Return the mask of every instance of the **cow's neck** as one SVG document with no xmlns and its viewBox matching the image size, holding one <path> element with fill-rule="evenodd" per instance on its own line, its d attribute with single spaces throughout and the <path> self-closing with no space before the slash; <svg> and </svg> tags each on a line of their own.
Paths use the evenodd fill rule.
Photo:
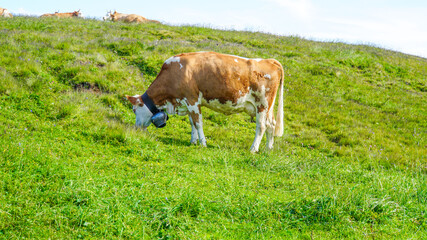
<svg viewBox="0 0 427 240">
<path fill-rule="evenodd" d="M 170 103 L 170 96 L 173 96 L 173 94 L 171 94 L 170 89 L 167 88 L 163 86 L 155 87 L 157 86 L 153 84 L 145 91 L 152 100 L 156 106 L 156 107 L 161 108 L 165 107 L 166 106 L 168 100 Z"/>
</svg>

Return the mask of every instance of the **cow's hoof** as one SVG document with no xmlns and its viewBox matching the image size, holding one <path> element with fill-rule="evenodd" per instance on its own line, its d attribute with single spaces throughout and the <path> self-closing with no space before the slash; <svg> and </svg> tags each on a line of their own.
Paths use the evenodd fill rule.
<svg viewBox="0 0 427 240">
<path fill-rule="evenodd" d="M 250 151 L 252 154 L 256 154 L 258 151 L 258 149 L 252 148 L 251 147 Z"/>
</svg>

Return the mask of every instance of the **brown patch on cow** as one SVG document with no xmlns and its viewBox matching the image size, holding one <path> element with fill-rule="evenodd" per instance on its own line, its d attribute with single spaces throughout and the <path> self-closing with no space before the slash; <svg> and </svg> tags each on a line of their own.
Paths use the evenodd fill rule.
<svg viewBox="0 0 427 240">
<path fill-rule="evenodd" d="M 258 94 L 257 94 L 254 92 L 253 91 L 251 95 L 254 97 L 255 101 L 256 102 L 260 102 L 260 98 L 259 98 Z"/>
<path fill-rule="evenodd" d="M 189 112 L 190 117 L 191 117 L 194 124 L 197 125 L 195 124 L 199 123 L 200 118 L 200 114 L 198 113 L 193 112 Z"/>
<path fill-rule="evenodd" d="M 257 108 L 258 112 L 263 112 L 266 108 L 266 106 L 265 106 L 261 104 L 261 106 L 260 104 Z"/>
</svg>

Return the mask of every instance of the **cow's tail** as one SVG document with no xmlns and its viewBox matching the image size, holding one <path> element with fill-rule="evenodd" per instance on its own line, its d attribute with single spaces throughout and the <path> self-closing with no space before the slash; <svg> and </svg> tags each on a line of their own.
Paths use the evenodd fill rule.
<svg viewBox="0 0 427 240">
<path fill-rule="evenodd" d="M 282 66 L 280 65 L 282 73 L 282 76 L 280 81 L 279 94 L 279 99 L 276 117 L 276 124 L 275 129 L 274 136 L 283 136 L 284 130 L 284 112 L 283 107 L 284 109 L 283 103 L 284 79 L 284 71 Z"/>
</svg>

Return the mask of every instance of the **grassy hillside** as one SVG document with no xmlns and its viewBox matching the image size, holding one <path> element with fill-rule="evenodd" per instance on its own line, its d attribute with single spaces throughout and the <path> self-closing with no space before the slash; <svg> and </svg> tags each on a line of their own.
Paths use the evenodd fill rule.
<svg viewBox="0 0 427 240">
<path fill-rule="evenodd" d="M 17 17 L 0 21 L 0 238 L 63 238 L 198 239 L 391 239 L 427 239 L 427 60 L 373 47 L 309 41 L 296 37 L 281 37 L 259 33 L 223 31 L 191 26 L 175 27 L 157 24 L 127 24 L 78 19 L 45 19 Z M 255 125 L 245 114 L 226 116 L 202 108 L 208 147 L 190 146 L 190 126 L 186 117 L 172 116 L 164 129 L 149 128 L 149 135 L 133 128 L 134 115 L 124 95 L 142 94 L 156 76 L 165 60 L 175 54 L 193 51 L 214 51 L 247 57 L 274 58 L 281 62 L 287 74 L 285 85 L 285 136 L 277 139 L 273 150 L 268 152 L 263 141 L 260 154 L 249 154 L 249 148 L 254 137 Z"/>
</svg>

